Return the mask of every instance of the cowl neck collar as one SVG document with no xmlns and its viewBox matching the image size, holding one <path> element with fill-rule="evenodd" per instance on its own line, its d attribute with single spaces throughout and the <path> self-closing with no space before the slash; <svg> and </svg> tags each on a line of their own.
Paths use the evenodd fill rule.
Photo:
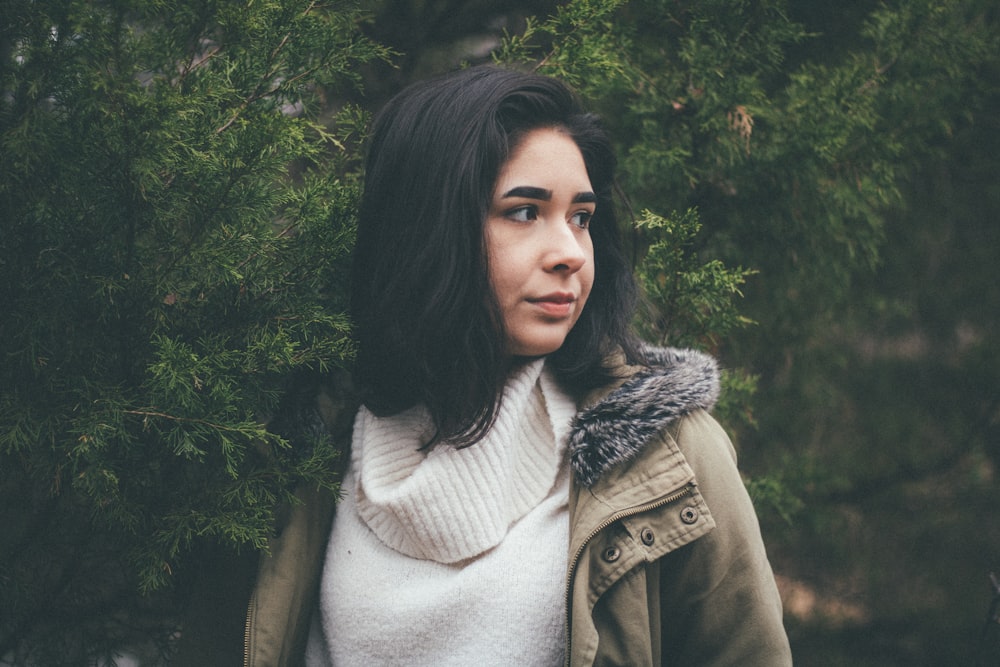
<svg viewBox="0 0 1000 667">
<path fill-rule="evenodd" d="M 428 449 L 421 447 L 433 434 L 433 426 L 425 409 L 418 407 L 390 417 L 378 418 L 362 407 L 355 421 L 352 458 L 358 513 L 362 520 L 385 545 L 408 556 L 445 563 L 455 563 L 475 557 L 498 545 L 514 523 L 548 496 L 565 461 L 566 441 L 576 406 L 545 369 L 542 358 L 516 369 L 506 383 L 497 420 L 484 439 L 471 446 L 457 449 L 444 443 Z"/>
</svg>

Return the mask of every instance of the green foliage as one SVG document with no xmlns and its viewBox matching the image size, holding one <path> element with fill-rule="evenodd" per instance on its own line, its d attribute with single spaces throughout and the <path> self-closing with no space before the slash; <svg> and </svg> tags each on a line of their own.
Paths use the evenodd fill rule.
<svg viewBox="0 0 1000 667">
<path fill-rule="evenodd" d="M 690 250 L 701 227 L 696 210 L 692 209 L 681 215 L 664 218 L 647 211 L 636 222 L 639 229 L 648 232 L 652 240 L 638 269 L 638 276 L 646 297 L 648 310 L 637 324 L 640 334 L 647 340 L 661 345 L 698 346 L 715 348 L 721 340 L 738 328 L 752 323 L 737 312 L 735 298 L 742 296 L 740 288 L 753 271 L 742 269 L 728 270 L 721 262 L 714 260 L 701 264 Z"/>
<path fill-rule="evenodd" d="M 635 271 L 644 297 L 635 325 L 637 332 L 646 340 L 660 345 L 707 348 L 715 351 L 723 341 L 737 330 L 755 323 L 739 313 L 737 299 L 742 297 L 741 287 L 754 272 L 743 268 L 728 269 L 718 260 L 701 261 L 692 249 L 701 228 L 697 212 L 691 209 L 682 214 L 674 213 L 667 219 L 646 210 L 635 223 L 637 231 L 650 240 L 645 246 L 645 253 Z M 723 390 L 717 411 L 728 423 L 752 427 L 755 423 L 749 402 L 756 386 L 756 377 L 739 369 L 725 369 L 722 380 Z"/>
<path fill-rule="evenodd" d="M 295 482 L 333 486 L 330 443 L 289 443 L 263 427 L 285 390 L 300 375 L 337 369 L 353 354 L 340 284 L 353 234 L 357 155 L 352 145 L 365 122 L 364 113 L 346 106 L 327 126 L 319 118 L 325 93 L 357 85 L 359 64 L 386 54 L 360 35 L 358 9 L 297 0 L 257 2 L 146 2 L 65 0 L 48 3 L 4 3 L 0 42 L 0 204 L 4 219 L 0 245 L 0 346 L 0 487 L 6 538 L 0 551 L 1 655 L 65 665 L 121 638 L 131 620 L 117 615 L 135 592 L 162 589 L 192 547 L 209 539 L 235 547 L 264 547 L 278 500 L 287 500 Z M 51 565 L 35 567 L 45 552 Z"/>
<path fill-rule="evenodd" d="M 765 307 L 780 326 L 761 329 L 758 336 L 802 337 L 812 333 L 803 323 L 812 317 L 816 300 L 844 304 L 855 276 L 873 269 L 884 241 L 884 210 L 899 203 L 900 166 L 918 157 L 925 148 L 964 115 L 956 95 L 971 89 L 977 65 L 988 57 L 990 42 L 963 13 L 964 4 L 956 0 L 928 0 L 874 11 L 862 33 L 866 47 L 838 58 L 802 59 L 809 33 L 791 18 L 788 2 L 662 2 L 642 0 L 622 5 L 616 2 L 570 2 L 545 21 L 532 21 L 524 35 L 507 38 L 497 57 L 506 62 L 524 62 L 574 83 L 611 126 L 613 136 L 620 142 L 626 189 L 638 207 L 667 213 L 697 208 L 705 228 L 697 247 L 700 254 L 761 270 L 748 296 L 754 320 Z"/>
</svg>

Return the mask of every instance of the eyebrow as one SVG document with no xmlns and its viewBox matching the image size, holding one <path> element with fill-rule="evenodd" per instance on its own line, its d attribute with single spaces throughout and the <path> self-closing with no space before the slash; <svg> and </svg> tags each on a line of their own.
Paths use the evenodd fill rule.
<svg viewBox="0 0 1000 667">
<path fill-rule="evenodd" d="M 502 195 L 502 198 L 507 198 L 516 197 L 546 201 L 552 200 L 552 191 L 546 189 L 530 186 L 519 186 L 513 188 Z M 572 199 L 572 203 L 597 203 L 597 197 L 592 191 L 578 192 Z"/>
</svg>

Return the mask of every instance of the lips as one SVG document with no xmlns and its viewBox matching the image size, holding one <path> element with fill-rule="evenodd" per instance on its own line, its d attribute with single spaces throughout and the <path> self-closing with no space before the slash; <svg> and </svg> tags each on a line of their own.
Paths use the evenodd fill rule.
<svg viewBox="0 0 1000 667">
<path fill-rule="evenodd" d="M 545 303 L 563 304 L 575 302 L 576 298 L 574 294 L 570 292 L 555 292 L 544 296 L 528 298 L 528 301 L 535 303 Z"/>
<path fill-rule="evenodd" d="M 569 315 L 572 311 L 572 307 L 577 298 L 574 294 L 567 292 L 557 292 L 538 297 L 528 298 L 527 301 L 535 305 L 548 315 L 556 317 L 564 317 Z"/>
</svg>

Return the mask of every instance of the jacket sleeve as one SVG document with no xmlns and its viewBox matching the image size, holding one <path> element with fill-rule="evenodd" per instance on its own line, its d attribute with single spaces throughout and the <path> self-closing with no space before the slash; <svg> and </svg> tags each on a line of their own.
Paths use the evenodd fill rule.
<svg viewBox="0 0 1000 667">
<path fill-rule="evenodd" d="M 694 471 L 700 491 L 716 523 L 714 530 L 660 560 L 661 619 L 664 664 L 715 666 L 729 665 L 775 667 L 793 664 L 783 623 L 781 602 L 764 546 L 756 514 L 737 468 L 735 451 L 728 437 L 718 423 L 704 411 L 697 411 L 680 420 L 676 433 L 678 445 Z"/>
</svg>

